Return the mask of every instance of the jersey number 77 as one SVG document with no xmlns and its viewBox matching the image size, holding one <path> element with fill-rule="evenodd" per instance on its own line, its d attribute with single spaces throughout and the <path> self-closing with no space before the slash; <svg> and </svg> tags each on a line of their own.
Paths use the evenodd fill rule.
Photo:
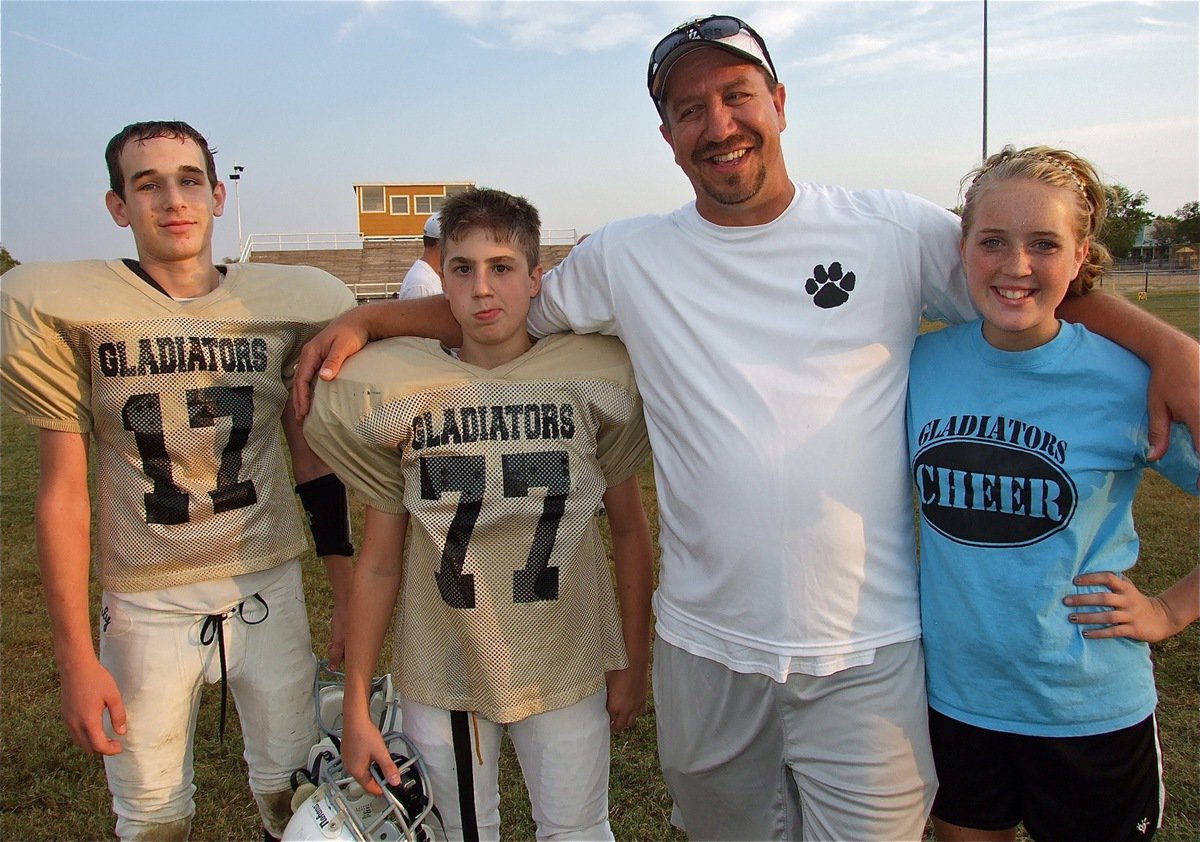
<svg viewBox="0 0 1200 842">
<path fill-rule="evenodd" d="M 531 488 L 546 488 L 545 499 L 525 568 L 513 572 L 513 601 L 519 603 L 558 599 L 559 568 L 548 566 L 570 488 L 569 455 L 564 451 L 542 451 L 502 455 L 503 492 L 505 497 L 526 497 Z M 484 497 L 486 459 L 481 455 L 464 456 L 433 456 L 420 458 L 421 495 L 423 499 L 437 500 L 446 492 L 459 492 L 458 506 L 448 531 L 439 571 L 435 575 L 439 590 L 445 602 L 453 608 L 467 609 L 476 607 L 474 575 L 463 571 L 467 548 L 480 513 Z"/>
</svg>

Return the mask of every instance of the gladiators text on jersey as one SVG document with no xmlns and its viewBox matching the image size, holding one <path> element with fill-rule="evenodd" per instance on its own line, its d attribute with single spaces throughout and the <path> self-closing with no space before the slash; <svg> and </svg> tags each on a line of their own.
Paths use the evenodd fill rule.
<svg viewBox="0 0 1200 842">
<path fill-rule="evenodd" d="M 446 407 L 442 409 L 440 425 L 435 426 L 432 412 L 423 412 L 412 420 L 412 449 L 417 450 L 454 443 L 459 444 L 466 442 L 553 439 L 572 439 L 575 434 L 574 409 L 571 403 L 544 403 L 540 404 Z"/>
<path fill-rule="evenodd" d="M 263 337 L 169 336 L 138 338 L 136 352 L 132 353 L 126 341 L 101 342 L 96 349 L 98 370 L 106 377 L 129 377 L 202 371 L 207 372 L 261 372 L 266 370 L 268 362 L 268 343 Z"/>
</svg>

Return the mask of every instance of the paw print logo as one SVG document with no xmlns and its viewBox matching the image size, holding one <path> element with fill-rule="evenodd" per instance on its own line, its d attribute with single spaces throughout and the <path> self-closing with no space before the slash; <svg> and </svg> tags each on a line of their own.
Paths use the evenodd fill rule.
<svg viewBox="0 0 1200 842">
<path fill-rule="evenodd" d="M 819 308 L 830 309 L 843 305 L 849 298 L 849 293 L 854 289 L 856 281 L 854 271 L 844 273 L 840 263 L 835 261 L 829 265 L 828 270 L 822 265 L 814 266 L 813 276 L 806 281 L 805 289 Z"/>
</svg>

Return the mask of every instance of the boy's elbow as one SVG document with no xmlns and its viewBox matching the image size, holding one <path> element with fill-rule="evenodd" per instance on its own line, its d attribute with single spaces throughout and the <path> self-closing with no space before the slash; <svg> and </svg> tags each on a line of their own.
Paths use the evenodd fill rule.
<svg viewBox="0 0 1200 842">
<path fill-rule="evenodd" d="M 302 484 L 334 472 L 306 445 L 304 446 L 294 446 L 290 448 L 293 474 L 297 484 Z"/>
</svg>

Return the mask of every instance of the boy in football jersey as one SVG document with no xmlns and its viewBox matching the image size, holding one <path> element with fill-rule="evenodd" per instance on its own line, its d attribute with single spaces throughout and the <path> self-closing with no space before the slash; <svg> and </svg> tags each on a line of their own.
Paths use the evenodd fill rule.
<svg viewBox="0 0 1200 842">
<path fill-rule="evenodd" d="M 355 300 L 344 284 L 316 268 L 256 265 L 213 266 L 212 233 L 226 196 L 205 137 L 183 122 L 147 122 L 128 125 L 105 150 L 111 185 L 105 201 L 115 223 L 133 232 L 138 259 L 25 265 L 6 273 L 0 286 L 3 351 L 0 368 L 4 402 L 39 428 L 40 475 L 36 511 L 38 554 L 61 686 L 62 716 L 75 744 L 103 756 L 120 839 L 187 839 L 194 812 L 192 746 L 201 686 L 220 680 L 223 731 L 227 688 L 233 694 L 241 721 L 250 781 L 268 838 L 280 836 L 290 814 L 290 772 L 303 764 L 317 735 L 311 691 L 315 668 L 298 560 L 306 545 L 279 437 L 281 419 L 318 553 L 323 556 L 336 598 L 330 660 L 341 662 L 341 619 L 349 589 L 351 548 L 344 487 L 308 448 L 288 403 L 291 374 L 300 345 Z M 89 434 L 96 446 L 98 573 L 103 590 L 98 658 L 89 621 L 90 511 L 88 480 Z"/>
<path fill-rule="evenodd" d="M 369 685 L 399 596 L 393 659 L 405 732 L 425 758 L 436 804 L 450 839 L 499 839 L 497 761 L 502 730 L 508 727 L 524 773 L 540 838 L 612 839 L 607 808 L 610 731 L 629 727 L 643 711 L 646 701 L 652 549 L 635 473 L 649 454 L 642 408 L 625 348 L 613 337 L 557 335 L 533 343 L 525 328 L 530 301 L 540 291 L 539 216 L 527 200 L 494 190 L 470 189 L 447 200 L 441 215 L 443 286 L 464 338 L 457 352 L 422 338 L 379 342 L 353 359 L 335 382 L 321 384 L 304 431 L 313 447 L 367 503 L 365 534 L 349 603 L 342 757 L 346 768 L 369 792 L 380 792 L 368 769 L 373 762 L 394 785 L 401 779 L 367 707 Z M 603 501 L 611 528 L 619 610 L 594 514 Z"/>
</svg>

